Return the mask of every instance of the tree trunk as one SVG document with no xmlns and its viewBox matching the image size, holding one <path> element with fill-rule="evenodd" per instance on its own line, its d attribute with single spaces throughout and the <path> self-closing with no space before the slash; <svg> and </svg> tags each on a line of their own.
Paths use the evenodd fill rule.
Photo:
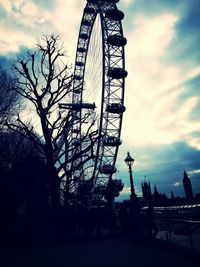
<svg viewBox="0 0 200 267">
<path fill-rule="evenodd" d="M 60 200 L 60 181 L 55 167 L 53 166 L 47 166 L 47 171 L 48 179 L 49 183 L 50 191 L 51 207 L 54 212 L 56 212 L 60 209 L 61 205 Z"/>
</svg>

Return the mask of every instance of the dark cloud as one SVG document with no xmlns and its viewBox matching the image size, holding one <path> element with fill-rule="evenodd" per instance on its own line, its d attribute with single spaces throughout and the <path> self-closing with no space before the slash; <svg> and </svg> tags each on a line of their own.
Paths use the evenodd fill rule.
<svg viewBox="0 0 200 267">
<path fill-rule="evenodd" d="M 200 169 L 200 151 L 190 146 L 185 142 L 178 142 L 173 144 L 141 147 L 135 148 L 131 155 L 136 158 L 134 159 L 137 164 L 133 167 L 134 173 L 134 182 L 136 187 L 141 191 L 141 187 L 140 183 L 145 179 L 144 177 L 146 176 L 146 180 L 151 182 L 152 186 L 156 184 L 160 192 L 170 195 L 170 192 L 173 191 L 177 195 L 183 196 L 184 190 L 183 192 L 182 181 L 184 169 L 188 172 Z M 190 174 L 193 187 L 195 193 L 200 192 L 200 173 Z M 122 179 L 126 186 L 129 186 L 129 176 L 128 171 L 119 174 L 120 178 Z M 179 182 L 180 185 L 175 183 Z M 200 135 L 197 133 L 193 133 L 195 134 Z"/>
<path fill-rule="evenodd" d="M 4 69 L 11 69 L 14 63 L 14 57 L 8 56 L 0 56 L 0 67 Z"/>
<path fill-rule="evenodd" d="M 125 5 L 122 5 L 122 10 L 124 10 L 125 14 L 125 21 L 127 22 L 125 27 L 132 27 L 132 19 L 138 16 L 143 16 L 149 18 L 153 17 L 154 16 L 158 16 L 168 12 L 175 14 L 179 13 L 184 9 L 185 5 L 183 6 L 183 0 L 179 0 L 173 1 L 174 0 L 168 1 L 148 0 L 148 4 L 147 5 L 147 0 L 134 0 L 132 4 L 128 6 L 127 11 Z"/>
<path fill-rule="evenodd" d="M 154 16 L 158 16 L 165 13 L 169 12 L 180 16 L 181 18 L 186 16 L 187 17 L 189 13 L 193 13 L 192 12 L 195 8 L 198 9 L 199 1 L 200 0 L 192 0 L 194 1 L 188 0 L 175 0 L 177 1 L 172 0 L 164 1 L 152 0 L 148 0 L 148 6 L 147 4 L 147 0 L 134 0 L 133 3 L 128 6 L 127 11 L 124 13 L 128 16 L 132 16 L 132 18 L 135 16 L 144 16 L 149 17 Z M 126 5 L 121 5 L 123 6 L 123 10 L 126 10 Z"/>
<path fill-rule="evenodd" d="M 192 90 L 192 93 L 196 95 L 197 93 L 199 96 L 199 91 L 196 89 L 199 88 L 200 84 L 200 75 L 198 75 L 194 77 L 193 78 L 186 81 L 185 81 L 183 85 L 190 89 L 191 92 Z"/>
<path fill-rule="evenodd" d="M 198 100 L 196 105 L 193 109 L 190 115 L 189 119 L 192 121 L 197 121 L 199 120 L 200 108 L 200 97 L 199 93 L 200 83 L 200 75 L 198 75 L 194 77 L 193 78 L 186 81 L 182 84 L 179 85 L 178 88 L 178 90 L 180 86 L 181 88 L 182 86 L 183 90 L 181 94 L 177 100 L 176 107 L 177 108 L 178 108 L 185 103 L 185 101 L 189 100 L 192 97 L 197 97 Z M 172 89 L 175 90 L 177 89 L 177 88 Z"/>
<path fill-rule="evenodd" d="M 20 46 L 19 49 L 19 51 L 15 53 L 11 52 L 12 53 L 7 53 L 6 55 L 2 56 L 0 56 L 0 64 L 1 68 L 12 69 L 12 68 L 16 62 L 17 58 L 18 58 L 22 57 L 26 55 L 27 49 L 28 48 L 24 46 Z M 28 49 L 30 51 L 34 51 L 34 49 Z"/>
<path fill-rule="evenodd" d="M 175 0 L 177 1 L 171 0 L 166 1 L 150 0 L 148 2 L 148 6 L 146 0 L 136 0 L 128 7 L 127 12 L 125 6 L 122 7 L 125 13 L 125 21 L 124 25 L 128 30 L 132 30 L 132 20 L 138 16 L 143 16 L 147 18 L 150 18 L 154 16 L 159 16 L 163 14 L 169 13 L 173 14 L 179 18 L 176 24 L 175 29 L 176 33 L 174 38 L 169 46 L 166 50 L 165 56 L 163 59 L 165 62 L 172 63 L 176 62 L 188 68 L 192 67 L 199 64 L 200 60 L 200 51 L 199 47 L 200 39 L 200 15 L 199 0 Z"/>
<path fill-rule="evenodd" d="M 184 1 L 185 7 L 182 13 L 179 13 L 179 19 L 177 23 L 175 28 L 176 32 L 176 36 L 172 41 L 168 49 L 168 53 L 165 57 L 171 62 L 175 61 L 180 64 L 188 68 L 192 67 L 195 65 L 199 65 L 200 59 L 200 52 L 199 48 L 200 38 L 200 19 L 199 21 L 200 16 L 199 1 Z"/>
<path fill-rule="evenodd" d="M 162 1 L 150 0 L 148 2 L 148 7 L 147 9 L 147 4 L 146 0 L 135 0 L 137 1 L 133 1 L 133 3 L 128 6 L 128 10 L 127 15 L 128 13 L 128 12 L 133 15 L 137 15 L 151 16 L 151 15 L 153 16 L 160 13 L 164 10 L 166 10 L 166 1 Z M 125 8 L 125 7 L 126 6 L 122 7 Z"/>
</svg>

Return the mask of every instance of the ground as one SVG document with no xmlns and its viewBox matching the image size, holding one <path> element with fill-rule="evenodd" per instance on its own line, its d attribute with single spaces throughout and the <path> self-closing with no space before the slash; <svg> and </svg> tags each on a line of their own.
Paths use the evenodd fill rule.
<svg viewBox="0 0 200 267">
<path fill-rule="evenodd" d="M 61 267 L 115 267 L 132 267 L 130 266 L 139 267 L 149 267 L 153 266 L 158 267 L 158 266 L 167 267 L 179 267 L 177 266 L 186 267 L 199 267 L 199 263 L 197 261 L 197 257 L 192 256 L 192 254 L 186 253 L 168 248 L 156 242 L 151 243 L 137 242 L 130 239 L 120 238 L 107 238 L 107 239 L 88 241 L 72 241 L 61 245 L 41 246 L 34 246 L 1 249 L 1 254 L 0 266 L 3 267 Z"/>
</svg>

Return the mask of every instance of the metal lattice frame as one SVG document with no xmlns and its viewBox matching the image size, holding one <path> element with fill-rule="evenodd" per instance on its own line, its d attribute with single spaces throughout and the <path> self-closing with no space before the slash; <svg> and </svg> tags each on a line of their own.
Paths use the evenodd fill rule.
<svg viewBox="0 0 200 267">
<path fill-rule="evenodd" d="M 100 15 L 102 37 L 102 70 L 103 74 L 102 79 L 101 109 L 100 108 L 99 135 L 103 138 L 99 138 L 98 144 L 96 146 L 96 157 L 93 163 L 93 175 L 89 178 L 93 178 L 95 186 L 105 185 L 116 171 L 115 165 L 119 146 L 121 143 L 120 137 L 122 124 L 122 117 L 125 110 L 124 103 L 124 81 L 127 74 L 125 67 L 124 46 L 127 40 L 123 37 L 123 33 L 121 21 L 123 18 L 123 13 L 117 9 L 116 4 L 117 0 L 109 0 L 105 1 L 101 0 L 88 0 L 83 13 L 79 34 L 76 55 L 74 75 L 73 94 L 73 99 L 72 103 L 76 105 L 78 104 L 83 107 L 84 91 L 83 89 L 85 81 L 85 70 L 91 36 L 96 18 Z M 81 125 L 82 109 L 74 111 L 74 124 L 73 131 L 81 134 Z M 78 124 L 76 120 L 80 121 Z"/>
</svg>

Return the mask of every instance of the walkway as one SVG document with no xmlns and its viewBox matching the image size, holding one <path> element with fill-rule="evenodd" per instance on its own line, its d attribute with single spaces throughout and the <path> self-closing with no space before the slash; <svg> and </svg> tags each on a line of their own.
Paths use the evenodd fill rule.
<svg viewBox="0 0 200 267">
<path fill-rule="evenodd" d="M 1 251 L 0 267 L 5 267 L 79 267 L 152 267 L 179 267 L 177 266 L 186 267 L 200 267 L 199 262 L 197 262 L 197 257 L 193 257 L 189 254 L 167 248 L 157 243 L 146 244 L 142 243 L 137 244 L 130 240 L 123 238 L 112 238 L 108 239 L 93 241 L 83 241 L 79 242 L 75 241 L 67 243 L 68 244 L 51 247 L 19 248 L 8 251 L 8 250 Z"/>
</svg>

